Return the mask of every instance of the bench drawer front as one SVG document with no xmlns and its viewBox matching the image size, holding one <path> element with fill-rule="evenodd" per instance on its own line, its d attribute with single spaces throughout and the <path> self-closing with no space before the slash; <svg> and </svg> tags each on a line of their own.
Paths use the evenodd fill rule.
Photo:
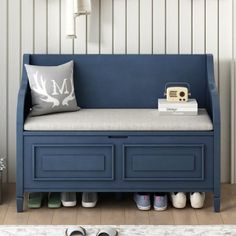
<svg viewBox="0 0 236 236">
<path fill-rule="evenodd" d="M 205 154 L 205 149 L 203 144 L 192 145 L 191 144 L 187 145 L 123 145 L 123 167 L 124 165 L 123 178 L 125 180 L 131 180 L 135 181 L 140 180 L 152 180 L 156 181 L 161 180 L 174 180 L 172 181 L 183 180 L 187 181 L 190 180 L 203 181 L 205 177 L 205 167 L 206 163 Z"/>
<path fill-rule="evenodd" d="M 33 145 L 32 154 L 33 160 L 32 158 L 33 171 L 32 175 L 34 181 L 50 180 L 54 181 L 71 180 L 114 180 L 114 164 L 113 145 L 53 145 Z"/>
</svg>

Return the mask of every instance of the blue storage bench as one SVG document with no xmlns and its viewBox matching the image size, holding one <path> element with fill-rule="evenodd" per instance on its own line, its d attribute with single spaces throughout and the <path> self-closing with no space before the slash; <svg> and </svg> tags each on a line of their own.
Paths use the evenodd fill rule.
<svg viewBox="0 0 236 236">
<path fill-rule="evenodd" d="M 81 110 L 74 112 L 53 114 L 35 117 L 28 117 L 31 106 L 31 95 L 26 72 L 23 67 L 22 82 L 18 97 L 17 118 L 17 187 L 16 191 L 17 211 L 23 212 L 24 192 L 62 192 L 66 191 L 75 192 L 91 191 L 96 192 L 191 192 L 200 191 L 213 193 L 214 207 L 215 212 L 220 211 L 220 116 L 219 99 L 214 79 L 213 66 L 213 57 L 209 55 L 24 55 L 23 63 L 35 65 L 58 65 L 73 60 L 76 97 Z M 190 84 L 192 97 L 197 99 L 200 108 L 198 116 L 175 116 L 167 117 L 159 115 L 157 108 L 157 99 L 162 98 L 166 82 L 186 82 Z"/>
</svg>

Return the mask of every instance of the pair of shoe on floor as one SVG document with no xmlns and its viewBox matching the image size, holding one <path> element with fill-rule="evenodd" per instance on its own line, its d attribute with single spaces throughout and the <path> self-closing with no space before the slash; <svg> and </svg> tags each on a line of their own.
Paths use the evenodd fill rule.
<svg viewBox="0 0 236 236">
<path fill-rule="evenodd" d="M 97 193 L 93 192 L 83 192 L 82 197 L 82 206 L 87 208 L 91 208 L 96 206 L 98 198 L 98 197 Z M 61 193 L 61 201 L 63 206 L 67 207 L 71 207 L 76 206 L 77 202 L 76 193 L 74 192 L 65 192 Z"/>
<path fill-rule="evenodd" d="M 151 208 L 151 199 L 150 194 L 146 193 L 135 193 L 134 196 L 134 200 L 138 208 L 138 209 L 143 210 L 150 210 Z M 153 199 L 153 204 L 154 210 L 161 211 L 163 211 L 167 209 L 167 194 L 165 193 L 155 193 Z"/>
<path fill-rule="evenodd" d="M 47 199 L 48 208 L 60 208 L 61 204 L 66 207 L 71 207 L 76 206 L 77 202 L 76 193 L 72 192 L 68 192 L 60 193 L 53 192 L 48 194 L 42 193 L 38 192 L 40 193 L 31 193 L 29 194 L 28 207 L 31 208 L 40 208 L 45 200 Z M 95 207 L 98 199 L 97 194 L 98 193 L 83 193 L 82 196 L 82 206 L 85 207 Z"/>
<path fill-rule="evenodd" d="M 60 193 L 48 193 L 34 192 L 29 194 L 28 205 L 29 208 L 39 208 L 41 207 L 43 203 L 47 201 L 48 208 L 57 208 L 61 207 L 61 202 Z"/>
<path fill-rule="evenodd" d="M 151 208 L 151 203 L 150 194 L 144 193 L 135 193 L 134 196 L 134 200 L 136 204 L 138 209 L 143 210 L 150 210 Z M 161 211 L 166 210 L 167 208 L 168 201 L 167 200 L 167 194 L 165 193 L 155 193 L 154 196 L 153 202 L 154 210 Z M 172 192 L 170 196 L 171 197 L 172 205 L 176 208 L 183 208 L 186 206 L 187 198 L 186 193 L 182 192 L 178 192 L 176 193 Z M 197 209 L 203 207 L 205 199 L 205 193 L 203 192 L 192 192 L 194 193 L 190 193 L 190 202 L 192 207 Z"/>
<path fill-rule="evenodd" d="M 205 198 L 205 193 L 203 192 L 191 192 L 193 193 L 189 193 L 189 196 L 191 207 L 197 209 L 202 208 L 204 204 Z M 171 198 L 172 204 L 175 208 L 185 208 L 186 206 L 187 201 L 187 197 L 186 193 L 182 192 L 178 192 L 176 193 L 172 192 L 171 194 Z"/>
<path fill-rule="evenodd" d="M 70 227 L 67 229 L 66 230 L 65 235 L 68 236 L 77 236 L 81 235 L 82 236 L 86 236 L 86 231 L 83 227 L 79 226 L 73 226 L 75 227 Z M 116 236 L 118 235 L 118 231 L 116 229 L 109 227 L 99 230 L 97 234 L 95 235 L 98 236 Z"/>
</svg>

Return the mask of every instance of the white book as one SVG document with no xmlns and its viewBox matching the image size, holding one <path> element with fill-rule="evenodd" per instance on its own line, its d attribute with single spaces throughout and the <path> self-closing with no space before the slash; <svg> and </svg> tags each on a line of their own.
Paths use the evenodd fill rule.
<svg viewBox="0 0 236 236">
<path fill-rule="evenodd" d="M 158 106 L 159 110 L 161 108 L 182 108 L 180 109 L 189 108 L 196 109 L 198 108 L 198 104 L 196 100 L 197 99 L 190 99 L 186 102 L 170 102 L 165 99 L 158 99 Z"/>
<path fill-rule="evenodd" d="M 198 113 L 198 105 L 196 99 L 190 99 L 186 102 L 170 102 L 165 99 L 158 99 L 158 109 L 160 113 L 160 114 L 167 115 L 197 115 Z"/>
</svg>

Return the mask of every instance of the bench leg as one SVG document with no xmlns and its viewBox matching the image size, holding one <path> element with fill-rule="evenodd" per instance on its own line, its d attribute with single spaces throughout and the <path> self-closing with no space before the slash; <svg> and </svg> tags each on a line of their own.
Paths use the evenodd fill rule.
<svg viewBox="0 0 236 236">
<path fill-rule="evenodd" d="M 22 197 L 18 197 L 16 198 L 17 212 L 23 212 L 24 200 L 24 196 L 20 196 Z"/>
<path fill-rule="evenodd" d="M 221 199 L 219 194 L 214 194 L 214 211 L 216 212 L 220 212 L 220 203 Z"/>
</svg>

